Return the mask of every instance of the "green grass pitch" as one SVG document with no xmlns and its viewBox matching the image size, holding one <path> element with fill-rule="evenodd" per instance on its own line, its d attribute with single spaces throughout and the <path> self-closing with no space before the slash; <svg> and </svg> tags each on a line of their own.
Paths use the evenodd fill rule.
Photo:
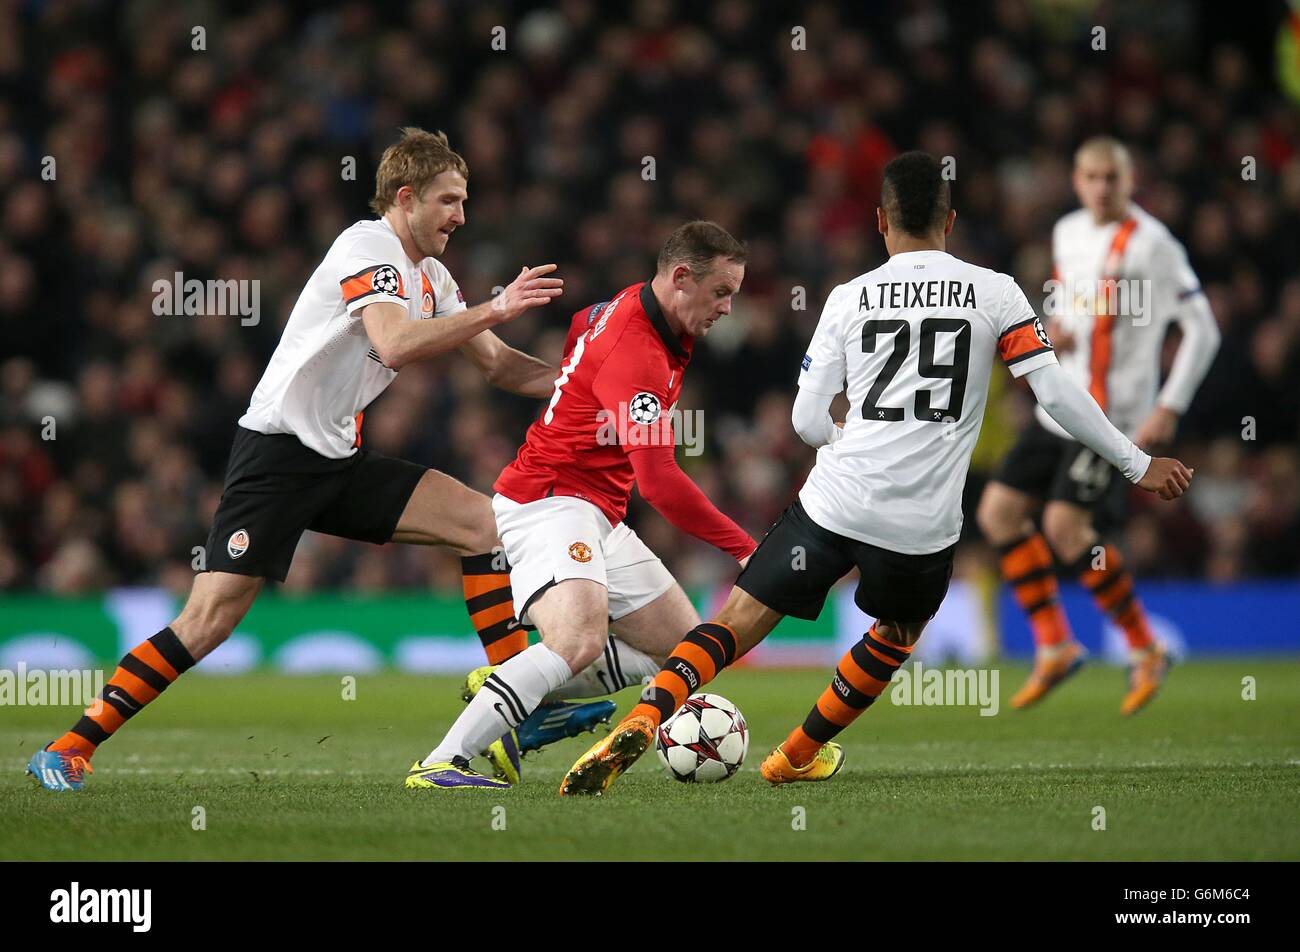
<svg viewBox="0 0 1300 952">
<path fill-rule="evenodd" d="M 50 795 L 22 773 L 29 754 L 75 719 L 70 709 L 11 707 L 0 710 L 0 859 L 760 859 L 933 859 L 1296 860 L 1300 852 L 1300 664 L 1285 659 L 1189 663 L 1176 669 L 1151 708 L 1129 720 L 1117 714 L 1124 676 L 1114 668 L 1089 667 L 1036 710 L 1017 713 L 1004 703 L 1026 672 L 1022 666 L 1001 668 L 1001 712 L 982 718 L 975 707 L 897 707 L 887 694 L 845 734 L 846 768 L 830 783 L 769 788 L 756 773 L 761 757 L 801 718 L 827 681 L 826 671 L 737 671 L 725 673 L 711 688 L 737 702 L 752 729 L 749 759 L 736 777 L 719 785 L 674 783 L 651 752 L 601 800 L 559 799 L 558 780 L 592 735 L 529 756 L 524 784 L 512 791 L 406 791 L 402 776 L 460 709 L 456 678 L 379 674 L 358 678 L 355 700 L 343 700 L 339 678 L 254 675 L 231 678 L 187 676 L 101 750 L 82 794 Z M 1242 700 L 1242 678 L 1256 679 L 1257 700 Z M 193 830 L 194 807 L 203 807 L 207 829 Z M 1097 806 L 1105 808 L 1105 830 L 1093 829 Z M 618 696 L 622 713 L 634 702 L 634 691 Z"/>
</svg>

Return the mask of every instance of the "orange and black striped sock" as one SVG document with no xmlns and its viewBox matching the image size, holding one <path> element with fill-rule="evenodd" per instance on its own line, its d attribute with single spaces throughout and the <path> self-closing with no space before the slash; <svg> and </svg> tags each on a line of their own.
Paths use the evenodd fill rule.
<svg viewBox="0 0 1300 952">
<path fill-rule="evenodd" d="M 1135 593 L 1133 579 L 1125 566 L 1120 552 L 1113 544 L 1107 543 L 1102 548 L 1099 568 L 1093 568 L 1094 555 L 1091 551 L 1085 553 L 1076 565 L 1080 580 L 1091 592 L 1098 607 L 1124 630 L 1130 648 L 1139 650 L 1150 648 L 1155 641 L 1143 606 Z"/>
<path fill-rule="evenodd" d="M 160 694 L 177 678 L 195 664 L 194 659 L 169 626 L 138 645 L 124 656 L 100 696 L 69 731 L 49 745 L 50 750 L 78 749 L 88 757 L 126 722 Z"/>
<path fill-rule="evenodd" d="M 1039 647 L 1058 645 L 1073 638 L 1069 623 L 1059 600 L 1059 592 L 1054 570 L 1054 560 L 1050 547 L 1041 533 L 1036 532 L 1018 541 L 999 547 L 1001 573 L 1004 579 L 1011 588 L 1017 601 L 1028 617 L 1035 644 Z"/>
<path fill-rule="evenodd" d="M 526 649 L 528 645 L 527 631 L 521 627 L 514 613 L 510 583 L 509 568 L 502 553 L 498 552 L 462 557 L 463 589 L 467 611 L 483 645 L 489 664 L 498 665 Z"/>
<path fill-rule="evenodd" d="M 713 622 L 699 624 L 690 631 L 678 645 L 642 694 L 640 702 L 634 707 L 629 716 L 645 715 L 651 718 L 656 725 L 671 716 L 691 694 L 699 690 L 714 679 L 718 673 L 735 660 L 737 649 L 735 633 L 729 626 Z"/>
<path fill-rule="evenodd" d="M 841 658 L 834 677 L 800 727 L 796 727 L 781 746 L 793 766 L 802 767 L 812 761 L 820 748 L 847 727 L 869 707 L 888 686 L 895 672 L 910 656 L 913 647 L 900 646 L 881 637 L 874 626 Z"/>
</svg>

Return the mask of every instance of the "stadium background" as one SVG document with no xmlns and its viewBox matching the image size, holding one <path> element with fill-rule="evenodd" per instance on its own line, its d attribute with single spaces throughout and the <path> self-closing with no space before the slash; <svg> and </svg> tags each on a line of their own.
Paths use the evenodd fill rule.
<svg viewBox="0 0 1300 952">
<path fill-rule="evenodd" d="M 881 168 L 897 152 L 914 146 L 957 158 L 955 255 L 1013 274 L 1039 305 L 1053 220 L 1075 205 L 1068 181 L 1071 150 L 1086 135 L 1109 131 L 1133 146 L 1140 201 L 1183 240 L 1224 333 L 1221 353 L 1180 429 L 1175 454 L 1198 469 L 1192 494 L 1174 506 L 1136 497 L 1121 542 L 1159 626 L 1193 651 L 1300 650 L 1300 132 L 1300 15 L 1278 0 L 1246 4 L 1056 2 L 801 4 L 644 0 L 619 7 L 582 0 L 547 5 L 418 1 L 398 4 L 0 2 L 0 665 L 108 661 L 167 622 L 193 579 L 193 548 L 205 540 L 233 430 L 302 284 L 338 231 L 367 214 L 377 156 L 403 124 L 445 130 L 470 164 L 468 219 L 443 258 L 471 302 L 483 301 L 523 263 L 557 262 L 567 283 L 563 303 L 502 330 L 508 342 L 557 362 L 569 313 L 647 275 L 665 233 L 688 217 L 712 217 L 749 242 L 752 260 L 735 311 L 696 352 L 681 406 L 704 411 L 703 454 L 681 459 L 709 496 L 758 536 L 791 498 L 813 458 L 788 423 L 797 366 L 829 288 L 884 259 L 873 221 Z M 440 550 L 350 543 L 308 533 L 285 586 L 263 597 L 238 634 L 203 667 L 231 671 L 268 661 L 283 667 L 461 669 L 480 657 L 459 596 L 459 562 Z M 513 453 L 537 407 L 490 388 L 457 356 L 406 370 L 366 415 L 366 445 L 445 470 L 484 492 Z M 965 659 L 1029 648 L 1020 614 L 997 594 L 993 560 L 968 517 L 953 595 L 923 646 Z M 155 316 L 152 283 L 180 271 L 188 278 L 258 279 L 262 315 L 254 327 L 233 316 Z M 682 536 L 637 500 L 629 520 L 703 604 L 734 577 L 728 558 Z M 848 603 L 835 603 L 817 625 L 785 624 L 759 661 L 828 664 L 861 629 Z M 999 371 L 967 495 L 972 498 L 1029 413 L 1028 393 Z M 1066 606 L 1088 644 L 1104 640 L 1091 604 L 1069 589 Z M 791 49 L 794 26 L 806 30 L 806 49 Z M 1106 27 L 1106 49 L 1091 48 L 1097 24 Z"/>
</svg>

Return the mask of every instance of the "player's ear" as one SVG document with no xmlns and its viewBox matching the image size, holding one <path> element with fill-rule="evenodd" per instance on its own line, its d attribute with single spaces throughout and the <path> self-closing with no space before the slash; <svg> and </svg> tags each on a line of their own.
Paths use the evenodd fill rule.
<svg viewBox="0 0 1300 952">
<path fill-rule="evenodd" d="M 680 289 L 684 288 L 684 283 L 686 279 L 691 277 L 691 272 L 689 266 L 681 262 L 673 268 L 672 274 L 672 278 L 674 286 Z"/>
<path fill-rule="evenodd" d="M 877 206 L 877 223 L 878 233 L 884 236 L 888 234 L 888 220 L 883 206 Z"/>
</svg>

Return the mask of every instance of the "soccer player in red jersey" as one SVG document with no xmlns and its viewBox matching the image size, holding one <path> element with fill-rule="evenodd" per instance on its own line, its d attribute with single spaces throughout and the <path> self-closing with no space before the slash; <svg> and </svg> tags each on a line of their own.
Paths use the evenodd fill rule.
<svg viewBox="0 0 1300 952">
<path fill-rule="evenodd" d="M 432 789 L 491 785 L 469 768 L 468 760 L 525 719 L 547 697 L 584 672 L 607 648 L 610 628 L 652 674 L 683 632 L 700 623 L 696 611 L 669 571 L 623 521 L 634 482 L 645 499 L 676 527 L 729 553 L 743 567 L 757 542 L 713 505 L 676 463 L 672 415 L 695 341 L 728 313 L 745 274 L 745 247 L 715 223 L 693 221 L 675 230 L 661 250 L 655 276 L 575 315 L 562 365 L 547 407 L 529 430 L 524 445 L 496 482 L 493 503 L 498 531 L 510 564 L 514 606 L 521 623 L 537 626 L 542 640 L 497 667 L 434 750 L 408 772 L 407 787 Z"/>
</svg>

